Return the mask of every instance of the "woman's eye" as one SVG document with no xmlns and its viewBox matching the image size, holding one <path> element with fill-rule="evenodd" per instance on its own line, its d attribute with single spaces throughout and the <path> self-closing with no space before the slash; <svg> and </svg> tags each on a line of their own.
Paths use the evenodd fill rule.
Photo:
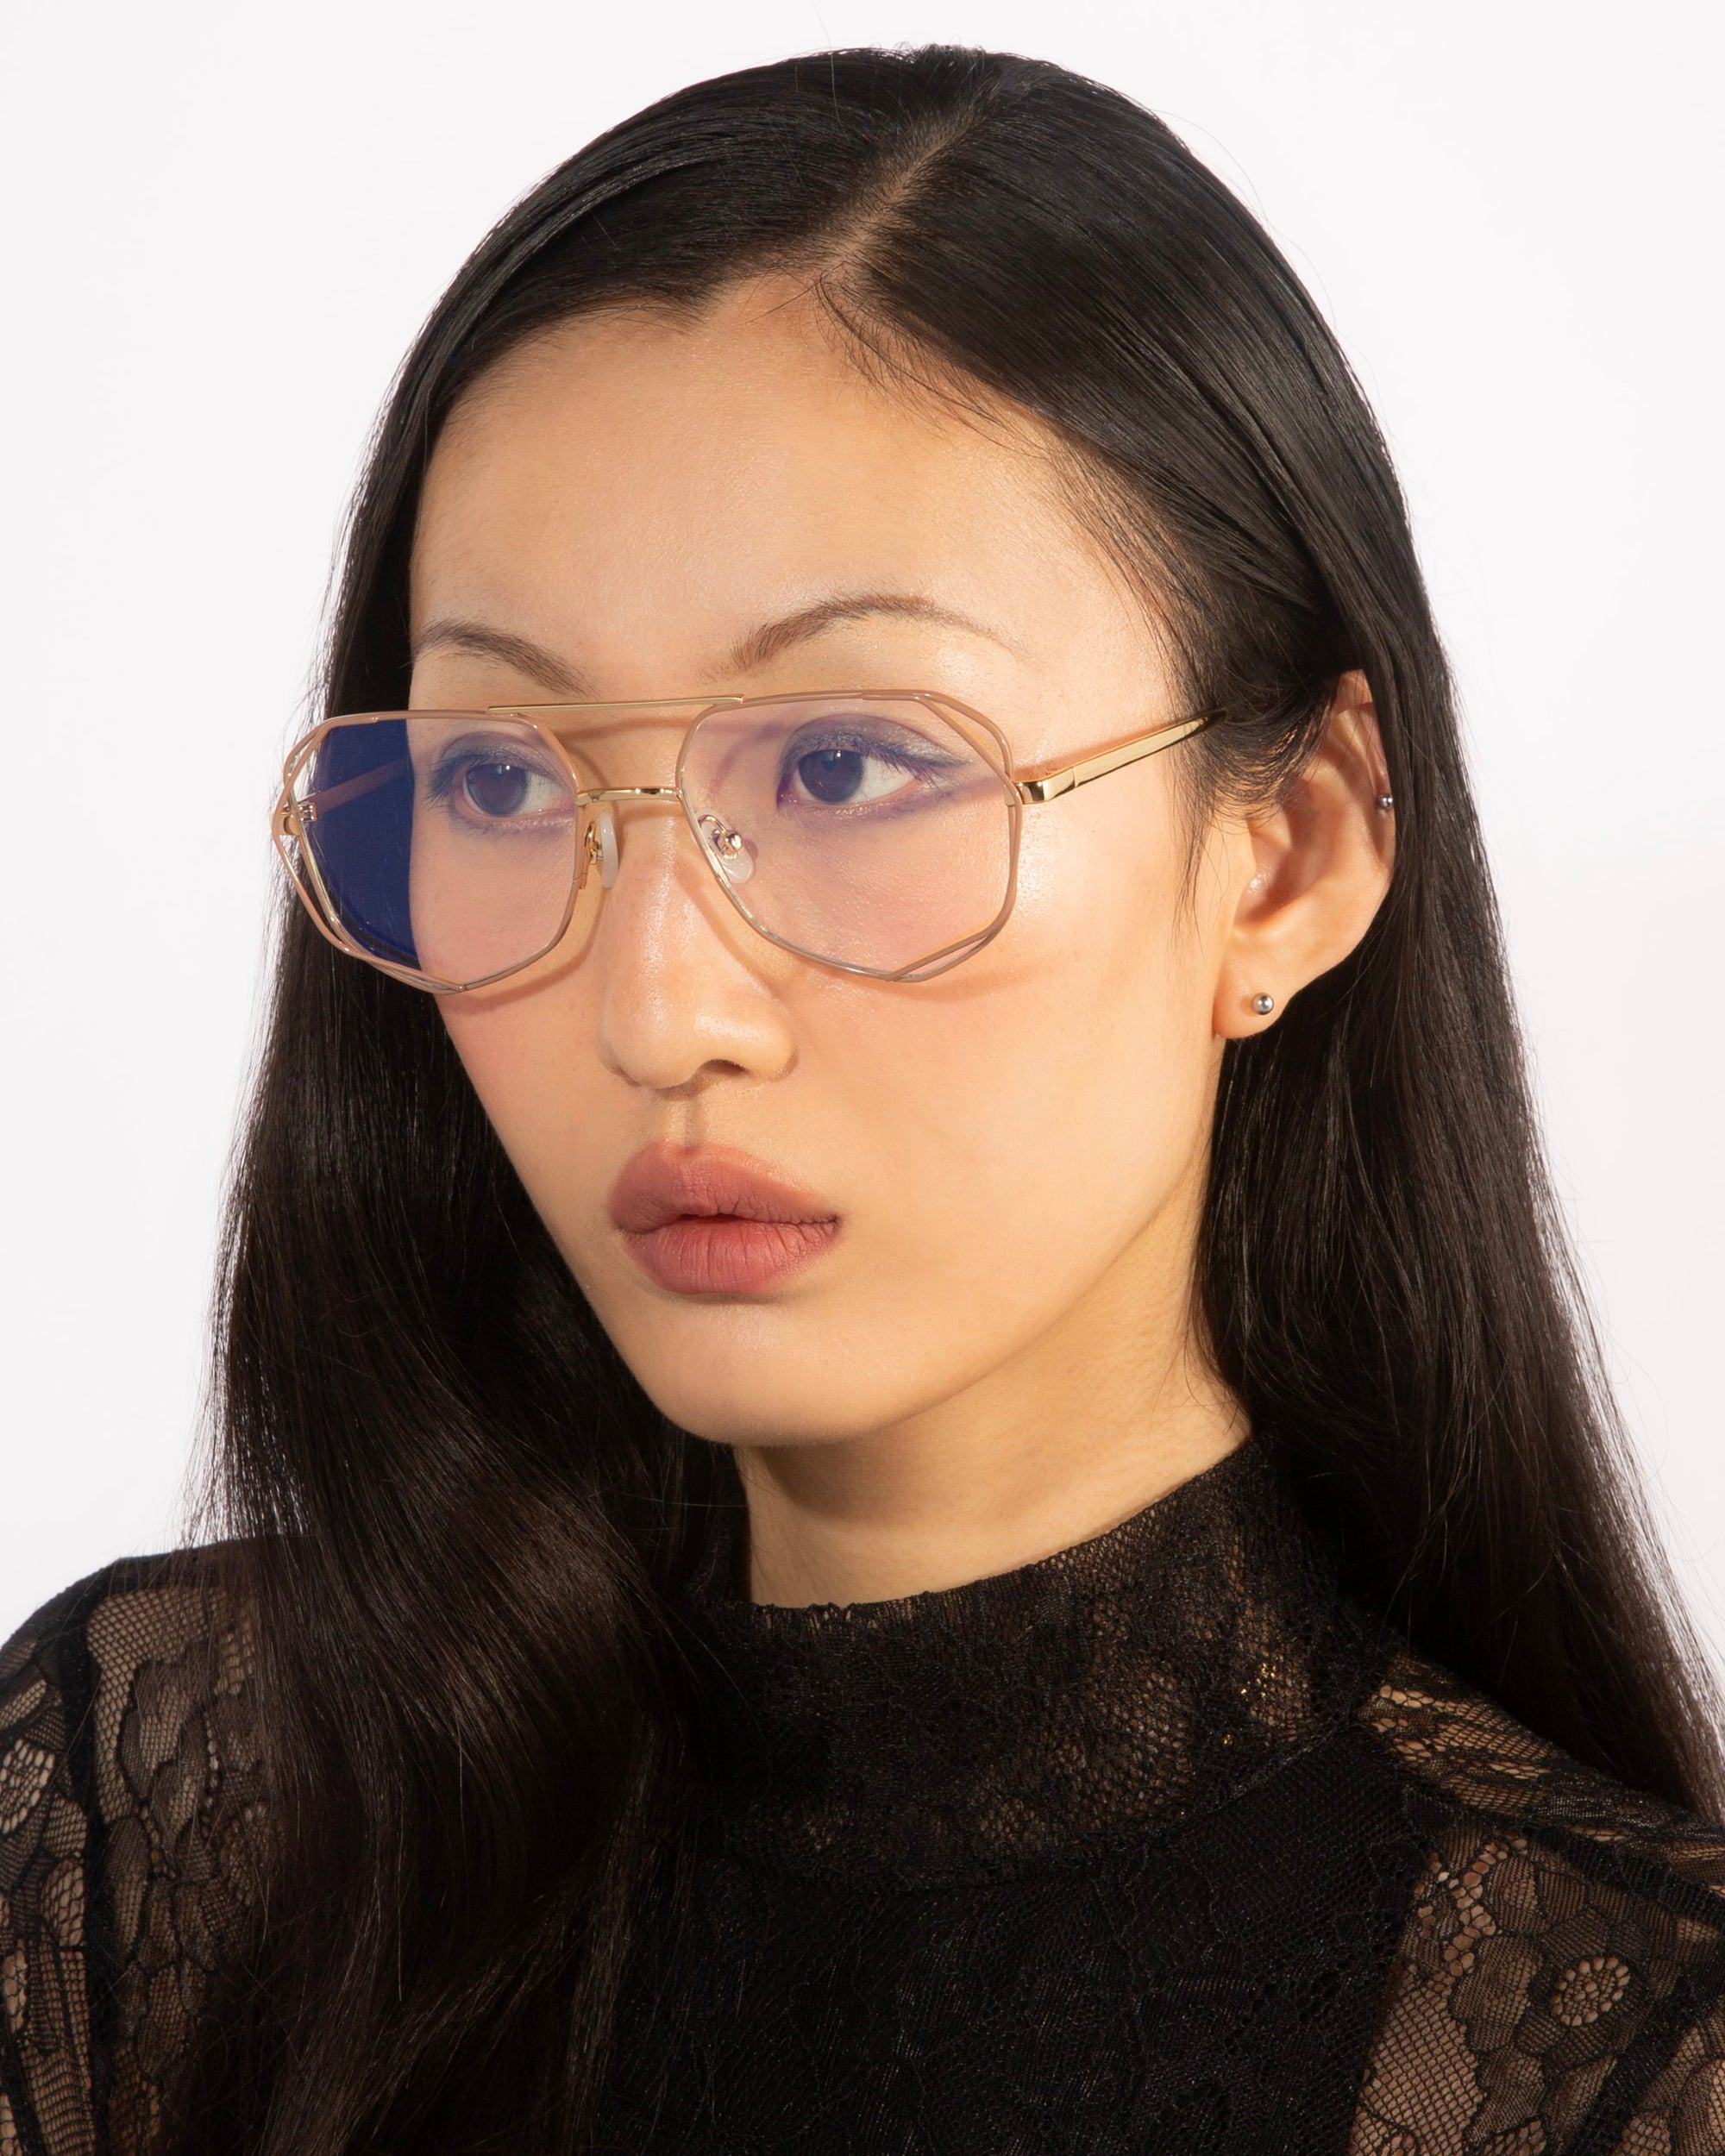
<svg viewBox="0 0 1725 2156">
<path fill-rule="evenodd" d="M 878 752 L 851 746 L 831 746 L 809 750 L 796 758 L 790 768 L 794 798 L 825 805 L 854 805 L 881 800 L 913 782 L 913 775 L 903 762 L 891 760 Z"/>
<path fill-rule="evenodd" d="M 463 805 L 486 820 L 499 820 L 544 814 L 562 805 L 565 791 L 546 774 L 524 762 L 504 756 L 468 761 L 461 773 L 458 787 Z"/>
</svg>

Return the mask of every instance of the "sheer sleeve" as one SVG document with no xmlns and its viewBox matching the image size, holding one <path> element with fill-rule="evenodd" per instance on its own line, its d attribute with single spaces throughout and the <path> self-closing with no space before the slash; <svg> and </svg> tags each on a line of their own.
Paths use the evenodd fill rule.
<svg viewBox="0 0 1725 2156">
<path fill-rule="evenodd" d="M 1647 2085 L 1622 2131 L 1611 2146 L 1611 2156 L 1725 2156 L 1725 2006 L 1717 2006 L 1689 2024 L 1667 2061 Z"/>
<path fill-rule="evenodd" d="M 213 1971 L 243 1940 L 255 1898 L 260 1827 L 252 1648 L 206 1562 L 194 1556 L 117 1565 L 57 1599 L 22 1629 L 0 1661 L 0 2156 L 139 2156 L 154 2147 Z"/>
<path fill-rule="evenodd" d="M 1453 1678 L 1407 1656 L 1365 1707 L 1365 1723 L 1409 1772 L 1413 1808 L 1428 1811 L 1430 1848 L 1395 1956 L 1353 2134 L 1355 2156 L 1725 2156 L 1725 1833 L 1590 1772 Z"/>
<path fill-rule="evenodd" d="M 72 1759 L 72 1735 L 85 1725 L 88 1700 L 83 1656 L 59 1633 L 57 1605 L 50 1605 L 0 1655 L 0 2156 L 81 2156 L 95 2148 L 90 1996 L 85 1927 L 90 1827 L 86 1797 Z"/>
</svg>

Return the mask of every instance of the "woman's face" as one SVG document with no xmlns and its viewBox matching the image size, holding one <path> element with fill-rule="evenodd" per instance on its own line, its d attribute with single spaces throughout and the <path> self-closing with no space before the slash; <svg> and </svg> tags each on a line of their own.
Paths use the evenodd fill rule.
<svg viewBox="0 0 1725 2156">
<path fill-rule="evenodd" d="M 899 1426 L 1011 1368 L 1101 1303 L 1184 1294 L 1222 1035 L 1256 1028 L 1237 915 L 1259 866 L 1241 827 L 1208 833 L 1191 882 L 1175 749 L 1024 815 L 1016 906 L 1002 932 L 964 965 L 923 985 L 858 978 L 791 954 L 756 935 L 724 900 L 674 801 L 621 805 L 613 884 L 593 877 L 566 943 L 518 977 L 441 1000 L 450 1037 L 528 1192 L 600 1319 L 649 1394 L 681 1426 L 730 1443 L 816 1442 Z M 744 285 L 697 316 L 624 311 L 579 319 L 504 361 L 456 411 L 432 458 L 412 561 L 415 708 L 814 690 L 942 691 L 994 720 L 1023 767 L 1063 763 L 1182 715 L 1139 602 L 1068 509 L 1044 443 L 1004 416 L 980 423 L 869 379 L 792 285 Z M 668 785 L 687 711 L 613 722 L 573 745 L 604 785 Z"/>
</svg>

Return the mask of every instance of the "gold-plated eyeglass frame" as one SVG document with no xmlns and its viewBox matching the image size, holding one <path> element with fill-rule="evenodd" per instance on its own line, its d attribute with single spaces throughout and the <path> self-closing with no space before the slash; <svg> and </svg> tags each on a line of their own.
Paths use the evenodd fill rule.
<svg viewBox="0 0 1725 2156">
<path fill-rule="evenodd" d="M 316 926 L 336 948 L 409 985 L 436 993 L 461 993 L 511 977 L 548 956 L 566 936 L 595 856 L 593 824 L 587 820 L 577 848 L 564 914 L 555 933 L 531 956 L 473 981 L 445 981 L 378 956 L 343 928 L 339 907 L 323 883 L 304 832 L 320 802 L 380 781 L 373 773 L 296 800 L 294 787 L 327 738 L 338 729 L 403 720 L 476 717 L 520 721 L 539 736 L 567 772 L 578 810 L 625 801 L 677 801 L 716 885 L 753 931 L 774 944 L 834 970 L 887 981 L 919 982 L 934 978 L 971 956 L 1001 931 L 1014 906 L 1022 811 L 1062 798 L 1077 788 L 1170 749 L 1220 722 L 1224 714 L 1213 711 L 1184 717 L 1057 768 L 1020 773 L 1004 734 L 986 716 L 941 693 L 872 690 L 499 705 L 467 711 L 386 711 L 330 717 L 310 730 L 290 750 L 272 821 L 272 837 L 291 882 Z M 712 712 L 798 703 L 841 703 L 850 699 L 924 705 L 956 728 L 984 757 L 1000 779 L 1008 826 L 1007 877 L 1002 904 L 989 923 L 900 968 L 873 968 L 831 958 L 779 935 L 754 915 L 705 838 L 683 781 L 691 746 L 703 721 Z M 562 741 L 549 721 L 557 716 L 668 710 L 699 705 L 686 730 L 670 786 L 586 788 Z"/>
</svg>

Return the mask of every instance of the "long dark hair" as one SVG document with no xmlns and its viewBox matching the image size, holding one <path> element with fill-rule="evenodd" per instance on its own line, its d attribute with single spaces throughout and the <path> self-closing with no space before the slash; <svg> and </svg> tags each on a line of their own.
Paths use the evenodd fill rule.
<svg viewBox="0 0 1725 2156">
<path fill-rule="evenodd" d="M 1069 447 L 1088 509 L 1154 592 L 1194 705 L 1228 711 L 1193 761 L 1208 795 L 1272 793 L 1313 747 L 1339 675 L 1358 667 L 1373 686 L 1398 811 L 1395 888 L 1362 947 L 1259 1037 L 1230 1046 L 1217 1111 L 1198 1294 L 1215 1361 L 1337 1539 L 1354 1588 L 1438 1657 L 1582 1758 L 1664 1797 L 1704 1805 L 1718 1787 L 1697 1658 L 1647 1539 L 1545 1184 L 1447 675 L 1386 450 L 1331 333 L 1260 227 L 1162 123 L 1120 96 L 1052 66 L 984 52 L 837 52 L 733 74 L 672 96 L 584 149 L 512 209 L 461 270 L 403 366 L 354 509 L 323 687 L 331 711 L 400 706 L 408 692 L 407 572 L 419 489 L 438 430 L 464 388 L 520 339 L 579 310 L 628 300 L 692 306 L 743 273 L 801 273 L 872 360 L 974 385 L 1038 417 Z M 222 1488 L 261 1642 L 273 1880 L 257 1959 L 215 2029 L 187 2144 L 308 2156 L 363 2148 L 574 2148 L 598 2073 L 635 1884 L 664 1836 L 688 1720 L 662 1615 L 724 1478 L 718 1456 L 662 1422 L 614 1355 L 526 1200 L 451 1051 L 434 1000 L 336 955 L 293 910 L 285 920 L 273 1019 L 234 1195 L 223 1309 Z"/>
</svg>

